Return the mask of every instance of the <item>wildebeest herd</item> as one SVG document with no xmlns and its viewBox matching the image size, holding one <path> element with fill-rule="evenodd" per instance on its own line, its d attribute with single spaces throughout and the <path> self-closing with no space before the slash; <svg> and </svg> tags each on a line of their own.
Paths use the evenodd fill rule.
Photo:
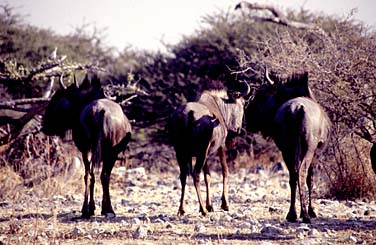
<svg viewBox="0 0 376 245">
<path fill-rule="evenodd" d="M 192 175 L 199 202 L 199 211 L 204 215 L 213 210 L 210 194 L 210 172 L 207 160 L 209 155 L 218 154 L 222 167 L 223 180 L 222 209 L 229 210 L 228 191 L 227 181 L 229 173 L 225 154 L 226 148 L 225 141 L 229 133 L 240 133 L 245 115 L 246 130 L 253 132 L 259 132 L 272 138 L 280 150 L 289 172 L 291 193 L 290 209 L 287 216 L 288 221 L 293 222 L 297 220 L 295 205 L 296 190 L 298 186 L 301 208 L 301 220 L 307 223 L 316 216 L 311 199 L 313 180 L 313 161 L 315 154 L 319 154 L 326 144 L 330 134 L 330 120 L 315 98 L 309 86 L 308 73 L 294 74 L 285 81 L 278 79 L 272 81 L 265 70 L 265 82 L 251 97 L 249 84 L 241 81 L 237 91 L 229 91 L 225 89 L 210 89 L 203 91 L 197 101 L 178 106 L 170 118 L 167 129 L 180 169 L 181 195 L 178 216 L 185 214 L 185 203 L 184 199 L 187 175 Z M 82 218 L 88 218 L 94 214 L 95 207 L 94 196 L 94 168 L 102 166 L 100 177 L 103 189 L 102 208 L 101 214 L 111 217 L 115 215 L 111 203 L 109 190 L 110 174 L 119 153 L 125 150 L 131 136 L 131 126 L 120 105 L 105 97 L 98 76 L 86 76 L 80 86 L 76 80 L 67 88 L 61 78 L 61 89 L 53 95 L 45 112 L 42 131 L 48 135 L 55 135 L 63 137 L 68 130 L 72 130 L 73 141 L 82 154 L 85 168 L 85 191 L 82 209 Z M 202 198 L 200 188 L 200 174 L 203 169 L 207 193 L 205 205 Z M 308 204 L 305 193 L 305 183 L 308 187 Z M 194 165 L 192 160 L 194 156 L 196 160 Z"/>
</svg>

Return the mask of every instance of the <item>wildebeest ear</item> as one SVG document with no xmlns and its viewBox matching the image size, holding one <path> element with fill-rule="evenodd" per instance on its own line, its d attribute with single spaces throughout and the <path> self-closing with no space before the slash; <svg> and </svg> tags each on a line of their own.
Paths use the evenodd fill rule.
<svg viewBox="0 0 376 245">
<path fill-rule="evenodd" d="M 101 85 L 99 77 L 95 74 L 92 79 L 91 83 L 92 87 L 97 89 L 101 88 Z"/>
<path fill-rule="evenodd" d="M 300 81 L 301 85 L 304 89 L 305 90 L 309 91 L 307 90 L 309 90 L 308 79 L 308 72 L 304 72 L 301 76 Z"/>
<path fill-rule="evenodd" d="M 81 84 L 80 89 L 85 90 L 90 88 L 91 86 L 90 80 L 89 79 L 88 74 L 87 72 L 82 83 Z"/>
<path fill-rule="evenodd" d="M 302 77 L 302 81 L 306 84 L 308 85 L 308 73 L 309 72 L 305 71 Z"/>
</svg>

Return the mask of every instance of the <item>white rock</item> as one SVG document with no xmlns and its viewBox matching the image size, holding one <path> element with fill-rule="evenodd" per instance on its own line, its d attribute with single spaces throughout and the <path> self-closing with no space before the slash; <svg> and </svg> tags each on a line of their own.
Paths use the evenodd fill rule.
<svg viewBox="0 0 376 245">
<path fill-rule="evenodd" d="M 357 238 L 355 236 L 351 235 L 350 235 L 347 240 L 355 243 L 357 242 Z"/>
<path fill-rule="evenodd" d="M 311 229 L 309 232 L 308 230 L 308 235 L 311 237 L 320 237 L 320 232 L 316 229 L 315 228 Z"/>
<path fill-rule="evenodd" d="M 148 227 L 144 225 L 142 225 L 138 227 L 133 234 L 133 237 L 137 239 L 145 239 L 147 237 L 148 231 Z"/>
<path fill-rule="evenodd" d="M 195 224 L 194 231 L 197 232 L 204 232 L 206 231 L 206 227 L 200 222 L 199 222 Z"/>
<path fill-rule="evenodd" d="M 83 229 L 78 227 L 74 227 L 73 231 L 72 229 L 72 234 L 77 235 L 83 234 L 84 233 Z"/>
<path fill-rule="evenodd" d="M 264 226 L 260 231 L 261 234 L 273 236 L 276 235 L 283 235 L 284 233 L 284 231 L 282 229 L 268 224 L 269 225 Z"/>
<path fill-rule="evenodd" d="M 307 224 L 302 224 L 304 223 L 300 224 L 298 228 L 297 227 L 297 231 L 301 231 L 299 230 L 305 231 L 309 231 L 310 229 Z"/>
</svg>

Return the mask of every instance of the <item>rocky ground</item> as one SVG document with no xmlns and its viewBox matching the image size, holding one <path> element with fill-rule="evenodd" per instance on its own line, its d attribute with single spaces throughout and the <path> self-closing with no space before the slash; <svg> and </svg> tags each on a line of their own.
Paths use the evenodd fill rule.
<svg viewBox="0 0 376 245">
<path fill-rule="evenodd" d="M 96 188 L 97 215 L 89 220 L 73 220 L 79 216 L 84 194 L 79 191 L 67 191 L 65 195 L 57 194 L 47 198 L 40 197 L 42 190 L 35 187 L 17 198 L 1 200 L 0 207 L 0 244 L 23 244 L 27 243 L 48 244 L 216 244 L 376 244 L 376 201 L 340 201 L 323 199 L 314 199 L 318 216 L 311 224 L 290 223 L 285 220 L 289 205 L 288 173 L 284 169 L 276 168 L 241 169 L 231 172 L 229 184 L 230 211 L 224 212 L 219 209 L 222 185 L 220 175 L 212 172 L 212 189 L 215 212 L 203 217 L 198 212 L 198 203 L 191 179 L 189 179 L 186 199 L 187 205 L 186 216 L 181 218 L 176 216 L 179 204 L 180 186 L 177 167 L 166 173 L 147 172 L 142 168 L 131 169 L 127 170 L 123 167 L 116 167 L 113 172 L 111 188 L 112 201 L 117 217 L 110 219 L 100 216 L 101 187 L 98 180 Z M 77 168 L 74 173 L 69 173 L 60 182 L 67 183 L 73 179 L 78 179 L 76 189 L 81 190 L 82 168 Z M 315 192 L 319 191 L 320 185 L 316 186 Z"/>
</svg>

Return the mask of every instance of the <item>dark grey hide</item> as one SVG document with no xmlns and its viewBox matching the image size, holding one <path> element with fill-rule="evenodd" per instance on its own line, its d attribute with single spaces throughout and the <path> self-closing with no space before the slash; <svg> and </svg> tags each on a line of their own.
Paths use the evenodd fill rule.
<svg viewBox="0 0 376 245">
<path fill-rule="evenodd" d="M 67 88 L 62 84 L 63 89 L 56 92 L 52 98 L 46 110 L 43 120 L 43 126 L 42 131 L 48 135 L 57 135 L 63 137 L 67 130 L 72 130 L 73 141 L 82 154 L 85 167 L 85 174 L 84 178 L 85 186 L 85 192 L 84 201 L 82 209 L 82 218 L 88 218 L 94 214 L 95 207 L 94 196 L 94 185 L 95 181 L 94 168 L 102 165 L 102 168 L 100 177 L 103 189 L 102 210 L 102 214 L 108 216 L 115 216 L 111 203 L 109 189 L 110 175 L 115 162 L 120 152 L 124 151 L 131 137 L 131 126 L 120 105 L 108 99 L 106 99 L 100 86 L 99 80 L 96 76 L 91 80 L 86 76 L 84 81 L 80 87 L 75 83 Z"/>
<path fill-rule="evenodd" d="M 271 81 L 266 72 L 266 77 L 269 82 L 265 84 L 257 91 L 255 96 L 248 106 L 245 111 L 245 116 L 248 130 L 252 132 L 260 132 L 265 136 L 272 137 L 278 147 L 281 151 L 285 162 L 289 172 L 291 195 L 290 209 L 287 216 L 287 221 L 294 222 L 298 219 L 295 208 L 296 188 L 298 186 L 299 194 L 301 205 L 301 217 L 305 223 L 309 223 L 312 216 L 316 218 L 311 198 L 313 183 L 313 165 L 311 164 L 314 158 L 315 154 L 319 155 L 329 139 L 331 124 L 327 115 L 318 103 L 308 85 L 308 73 L 300 74 L 295 74 L 284 83 L 280 81 L 275 82 Z M 306 201 L 305 184 L 308 186 L 308 206 Z"/>
<path fill-rule="evenodd" d="M 370 156 L 372 168 L 375 174 L 376 174 L 376 143 L 373 143 L 373 144 L 370 151 Z"/>
<path fill-rule="evenodd" d="M 197 102 L 190 102 L 178 107 L 172 116 L 169 125 L 170 138 L 175 150 L 178 164 L 180 168 L 181 192 L 180 206 L 178 212 L 178 216 L 183 216 L 185 212 L 185 204 L 184 199 L 187 174 L 192 174 L 197 195 L 199 202 L 199 211 L 204 215 L 213 210 L 210 189 L 210 173 L 207 161 L 208 156 L 214 154 L 218 154 L 222 165 L 223 185 L 222 203 L 221 207 L 224 211 L 229 209 L 228 198 L 228 187 L 227 185 L 229 172 L 226 160 L 225 149 L 225 141 L 229 131 L 239 132 L 242 126 L 242 122 L 244 111 L 244 107 L 245 101 L 243 97 L 249 92 L 249 87 L 242 94 L 238 92 L 228 96 L 225 90 L 217 91 L 204 91 Z M 200 189 L 200 173 L 203 168 L 204 172 L 204 178 L 207 192 L 206 205 L 204 205 Z M 194 169 L 192 165 L 192 157 L 196 157 Z"/>
</svg>

